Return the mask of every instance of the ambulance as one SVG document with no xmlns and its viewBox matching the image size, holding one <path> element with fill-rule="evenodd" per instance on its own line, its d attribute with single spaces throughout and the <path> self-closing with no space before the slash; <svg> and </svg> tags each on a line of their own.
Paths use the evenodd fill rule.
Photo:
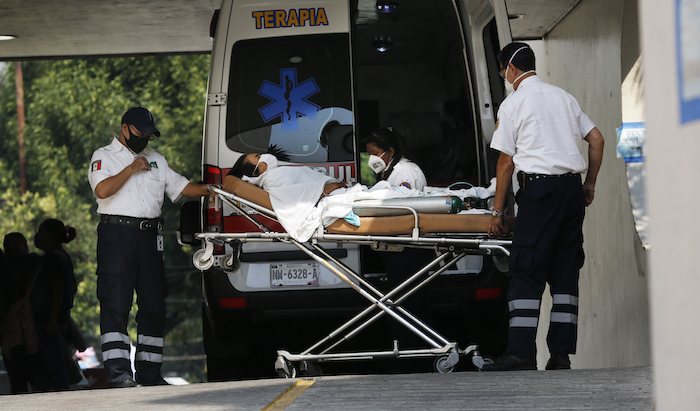
<svg viewBox="0 0 700 411">
<path fill-rule="evenodd" d="M 204 182 L 219 185 L 241 154 L 282 150 L 288 157 L 279 165 L 308 166 L 348 183 L 373 184 L 362 139 L 375 127 L 391 126 L 404 136 L 409 158 L 421 166 L 431 186 L 446 186 L 457 181 L 486 187 L 495 173 L 495 155 L 488 147 L 496 122 L 497 107 L 506 95 L 495 54 L 512 39 L 504 0 L 224 0 L 211 21 L 213 45 L 207 95 L 202 158 Z M 204 345 L 210 381 L 273 376 L 276 349 L 303 350 L 366 306 L 366 301 L 326 269 L 317 265 L 298 249 L 282 243 L 247 243 L 235 246 L 220 244 L 215 247 L 212 266 L 202 267 Z M 479 343 L 484 354 L 497 356 L 505 349 L 507 318 L 505 295 L 508 279 L 507 262 L 488 256 L 469 256 L 428 286 L 428 305 L 435 329 L 461 344 Z M 182 244 L 201 245 L 194 233 L 256 231 L 254 225 L 212 196 L 183 206 L 179 236 Z M 379 257 L 367 246 L 339 245 L 328 252 L 380 288 L 387 281 Z M 348 343 L 350 348 L 386 348 L 392 342 L 382 322 Z M 279 273 L 304 267 L 316 273 L 318 281 L 300 282 Z"/>
</svg>

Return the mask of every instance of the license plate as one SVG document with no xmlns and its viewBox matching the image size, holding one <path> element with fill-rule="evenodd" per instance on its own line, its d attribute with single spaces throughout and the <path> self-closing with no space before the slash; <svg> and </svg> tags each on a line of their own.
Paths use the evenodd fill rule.
<svg viewBox="0 0 700 411">
<path fill-rule="evenodd" d="M 296 286 L 319 286 L 319 269 L 317 263 L 305 263 L 303 264 L 270 264 L 271 287 Z"/>
</svg>

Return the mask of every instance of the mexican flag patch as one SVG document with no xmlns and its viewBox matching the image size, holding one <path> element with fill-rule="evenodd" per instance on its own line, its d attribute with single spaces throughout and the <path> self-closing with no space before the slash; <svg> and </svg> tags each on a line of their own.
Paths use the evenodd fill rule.
<svg viewBox="0 0 700 411">
<path fill-rule="evenodd" d="M 91 167 L 91 171 L 96 171 L 101 170 L 101 160 L 97 160 L 93 162 L 92 161 Z"/>
</svg>

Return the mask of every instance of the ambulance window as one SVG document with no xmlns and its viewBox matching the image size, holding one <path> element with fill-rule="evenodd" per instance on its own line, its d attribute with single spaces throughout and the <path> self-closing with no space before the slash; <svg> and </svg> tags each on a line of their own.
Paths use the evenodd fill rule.
<svg viewBox="0 0 700 411">
<path fill-rule="evenodd" d="M 491 95 L 494 106 L 494 116 L 497 112 L 498 108 L 505 97 L 505 90 L 503 81 L 498 73 L 499 64 L 498 63 L 497 58 L 500 48 L 496 23 L 495 18 L 483 29 L 484 48 L 486 55 Z"/>
<path fill-rule="evenodd" d="M 347 33 L 326 35 L 300 36 L 246 40 L 235 43 L 233 47 L 227 103 L 226 145 L 236 152 L 265 152 L 272 146 L 284 151 L 290 161 L 298 163 L 313 163 L 331 161 L 346 161 L 354 159 L 352 140 L 353 120 L 351 108 L 351 94 L 349 42 Z"/>
</svg>

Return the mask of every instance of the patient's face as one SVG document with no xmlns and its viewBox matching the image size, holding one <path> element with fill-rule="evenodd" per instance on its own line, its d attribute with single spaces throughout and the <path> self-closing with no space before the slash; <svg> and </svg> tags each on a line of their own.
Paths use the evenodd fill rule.
<svg viewBox="0 0 700 411">
<path fill-rule="evenodd" d="M 254 172 L 254 176 L 258 176 L 263 173 L 267 170 L 267 164 L 264 162 L 259 162 L 261 154 L 259 153 L 251 153 L 246 156 L 245 162 L 252 164 L 257 167 Z"/>
</svg>

